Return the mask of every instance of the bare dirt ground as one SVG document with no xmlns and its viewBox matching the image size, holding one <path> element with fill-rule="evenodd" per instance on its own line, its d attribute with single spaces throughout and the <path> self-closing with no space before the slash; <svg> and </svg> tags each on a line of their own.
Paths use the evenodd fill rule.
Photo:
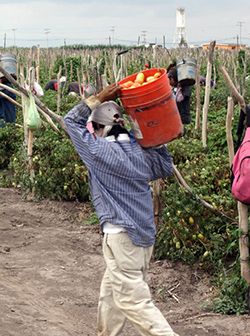
<svg viewBox="0 0 250 336">
<path fill-rule="evenodd" d="M 16 190 L 6 189 L 0 189 L 0 336 L 96 336 L 96 312 L 100 282 L 104 271 L 104 263 L 101 251 L 101 240 L 97 226 L 87 225 L 84 221 L 88 214 L 88 208 L 82 204 L 76 203 L 43 201 L 39 202 L 30 202 L 24 201 Z M 176 332 L 183 336 L 250 336 L 250 321 L 249 316 L 226 316 L 204 312 L 202 308 L 205 302 L 209 302 L 213 293 L 208 276 L 182 264 L 174 264 L 165 262 L 152 262 L 149 278 L 149 282 L 156 305 L 160 308 Z M 122 335 L 137 336 L 137 333 L 128 322 Z"/>
</svg>

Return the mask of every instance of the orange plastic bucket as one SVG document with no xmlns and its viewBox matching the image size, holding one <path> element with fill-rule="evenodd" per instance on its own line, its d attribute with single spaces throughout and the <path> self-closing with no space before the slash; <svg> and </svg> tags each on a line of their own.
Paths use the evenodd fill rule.
<svg viewBox="0 0 250 336">
<path fill-rule="evenodd" d="M 146 77 L 153 76 L 156 72 L 160 72 L 161 76 L 154 81 L 138 87 L 130 89 L 122 89 L 120 98 L 123 106 L 130 117 L 133 125 L 135 126 L 135 137 L 142 147 L 152 147 L 167 143 L 175 139 L 182 133 L 183 127 L 179 113 L 165 69 L 161 68 L 153 68 L 142 71 Z M 120 80 L 119 84 L 123 84 L 128 81 L 134 81 L 137 75 L 137 73 Z"/>
</svg>

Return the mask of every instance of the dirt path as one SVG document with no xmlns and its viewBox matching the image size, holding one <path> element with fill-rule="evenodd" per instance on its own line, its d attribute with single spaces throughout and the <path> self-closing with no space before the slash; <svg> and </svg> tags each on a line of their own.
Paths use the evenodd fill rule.
<svg viewBox="0 0 250 336">
<path fill-rule="evenodd" d="M 96 336 L 96 310 L 100 283 L 104 268 L 104 264 L 101 252 L 101 240 L 96 227 L 83 224 L 83 213 L 87 213 L 86 206 L 77 203 L 55 202 L 44 201 L 36 203 L 23 201 L 17 191 L 8 189 L 0 189 L 0 336 Z M 250 336 L 250 320 L 248 316 L 224 316 L 204 313 L 201 308 L 202 304 L 211 297 L 212 290 L 209 285 L 207 276 L 196 272 L 185 266 L 166 262 L 153 262 L 151 268 L 149 281 L 155 301 L 176 331 L 182 336 Z M 138 335 L 128 323 L 122 335 L 134 336 Z M 194 318 L 197 314 L 201 317 Z"/>
</svg>

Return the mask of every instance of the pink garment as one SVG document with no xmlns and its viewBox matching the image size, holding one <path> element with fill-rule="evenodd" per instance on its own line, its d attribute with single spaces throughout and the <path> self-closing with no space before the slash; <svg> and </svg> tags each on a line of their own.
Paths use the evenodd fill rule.
<svg viewBox="0 0 250 336">
<path fill-rule="evenodd" d="M 234 176 L 232 187 L 232 193 L 235 199 L 243 203 L 250 205 L 250 126 L 247 129 L 242 143 L 235 155 L 233 161 L 232 167 L 232 171 Z"/>
<path fill-rule="evenodd" d="M 90 134 L 93 134 L 94 132 L 94 130 L 92 122 L 90 121 L 91 122 L 87 122 L 86 127 L 87 131 L 88 130 Z"/>
<path fill-rule="evenodd" d="M 184 96 L 182 92 L 182 87 L 178 85 L 177 87 L 176 94 L 176 102 L 180 102 L 184 100 Z"/>
</svg>

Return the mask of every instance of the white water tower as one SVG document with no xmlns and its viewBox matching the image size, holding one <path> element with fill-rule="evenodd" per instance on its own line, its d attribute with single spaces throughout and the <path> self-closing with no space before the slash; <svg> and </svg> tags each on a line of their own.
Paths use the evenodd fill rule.
<svg viewBox="0 0 250 336">
<path fill-rule="evenodd" d="M 176 30 L 174 39 L 174 43 L 180 46 L 187 46 L 186 33 L 185 14 L 185 8 L 184 8 L 180 7 L 182 8 L 177 8 L 176 13 Z"/>
</svg>

